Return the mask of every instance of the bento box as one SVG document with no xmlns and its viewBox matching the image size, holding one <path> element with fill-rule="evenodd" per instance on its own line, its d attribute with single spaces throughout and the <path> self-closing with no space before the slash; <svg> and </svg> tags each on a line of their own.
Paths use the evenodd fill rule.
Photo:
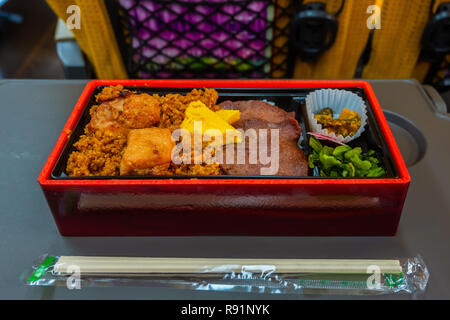
<svg viewBox="0 0 450 320">
<path fill-rule="evenodd" d="M 41 172 L 38 179 L 60 233 L 65 236 L 195 236 L 204 235 L 293 236 L 392 236 L 396 233 L 410 181 L 408 171 L 375 95 L 369 83 L 361 81 L 244 80 L 129 80 L 111 81 L 95 80 L 87 84 Z M 315 90 L 332 88 L 350 91 L 361 97 L 367 106 L 367 131 L 360 140 L 366 147 L 379 149 L 386 172 L 382 178 L 358 178 L 354 177 L 336 178 L 315 175 L 282 177 L 278 176 L 164 176 L 71 177 L 65 174 L 65 164 L 76 140 L 82 133 L 90 118 L 89 108 L 95 103 L 95 96 L 104 86 L 120 85 L 130 90 L 152 94 L 180 93 L 185 94 L 194 88 L 215 88 L 219 95 L 219 101 L 230 100 L 264 99 L 289 112 L 293 112 L 301 127 L 303 145 L 307 150 L 308 130 L 305 109 L 305 97 Z"/>
</svg>

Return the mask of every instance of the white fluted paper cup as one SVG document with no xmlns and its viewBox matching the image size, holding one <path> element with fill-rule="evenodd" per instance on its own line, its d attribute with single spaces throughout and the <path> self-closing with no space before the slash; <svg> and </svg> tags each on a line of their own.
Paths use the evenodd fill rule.
<svg viewBox="0 0 450 320">
<path fill-rule="evenodd" d="M 347 143 L 361 136 L 365 129 L 367 122 L 367 106 L 361 97 L 349 91 L 337 89 L 322 89 L 311 92 L 306 98 L 306 106 L 308 119 L 310 126 L 312 132 L 328 136 L 343 143 Z M 340 115 L 343 109 L 346 108 L 352 111 L 356 111 L 361 117 L 361 125 L 357 131 L 353 136 L 347 136 L 337 135 L 333 132 L 328 132 L 328 130 L 322 127 L 314 117 L 318 113 L 325 108 L 329 108 L 333 110 L 333 115 L 336 119 Z"/>
</svg>

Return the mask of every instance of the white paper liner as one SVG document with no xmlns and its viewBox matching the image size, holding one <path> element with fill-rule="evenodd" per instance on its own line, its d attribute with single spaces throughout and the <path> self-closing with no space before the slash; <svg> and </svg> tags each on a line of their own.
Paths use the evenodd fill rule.
<svg viewBox="0 0 450 320">
<path fill-rule="evenodd" d="M 364 132 L 367 121 L 367 107 L 361 97 L 349 91 L 336 89 L 320 89 L 308 94 L 306 98 L 306 106 L 308 118 L 311 130 L 313 132 L 328 136 L 343 143 L 347 143 L 359 137 Z M 322 128 L 321 123 L 320 125 L 313 116 L 325 108 L 329 108 L 332 109 L 334 118 L 338 118 L 343 109 L 346 108 L 352 111 L 356 111 L 361 117 L 361 126 L 353 136 L 348 136 L 344 137 L 341 135 L 336 136 L 334 132 L 329 133 L 327 129 Z"/>
</svg>

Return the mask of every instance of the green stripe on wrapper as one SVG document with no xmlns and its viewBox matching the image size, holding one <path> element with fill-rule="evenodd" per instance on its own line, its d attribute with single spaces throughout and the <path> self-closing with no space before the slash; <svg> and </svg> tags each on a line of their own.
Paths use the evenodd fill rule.
<svg viewBox="0 0 450 320">
<path fill-rule="evenodd" d="M 52 266 L 56 258 L 53 256 L 49 256 L 51 257 L 47 257 L 39 266 L 28 279 L 28 283 L 32 283 L 37 281 L 43 277 L 43 276 L 50 266 Z"/>
</svg>

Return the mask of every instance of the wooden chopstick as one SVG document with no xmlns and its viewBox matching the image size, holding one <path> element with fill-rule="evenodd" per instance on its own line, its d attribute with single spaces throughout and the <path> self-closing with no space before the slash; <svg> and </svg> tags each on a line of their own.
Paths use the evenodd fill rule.
<svg viewBox="0 0 450 320">
<path fill-rule="evenodd" d="M 267 270 L 272 270 L 277 273 L 311 273 L 342 274 L 364 274 L 373 273 L 373 269 L 369 269 L 370 266 L 377 266 L 381 273 L 389 273 L 398 274 L 402 272 L 401 266 L 399 260 L 342 260 L 320 259 L 244 259 L 234 258 L 230 259 L 216 258 L 159 258 L 137 257 L 105 257 L 83 256 L 61 256 L 55 265 L 54 271 L 64 274 L 73 273 L 71 266 L 77 266 L 82 274 L 109 274 L 162 273 L 166 274 L 173 273 L 185 273 L 183 274 L 207 272 L 224 273 L 232 272 L 253 271 L 258 272 L 258 266 L 267 266 Z"/>
</svg>

